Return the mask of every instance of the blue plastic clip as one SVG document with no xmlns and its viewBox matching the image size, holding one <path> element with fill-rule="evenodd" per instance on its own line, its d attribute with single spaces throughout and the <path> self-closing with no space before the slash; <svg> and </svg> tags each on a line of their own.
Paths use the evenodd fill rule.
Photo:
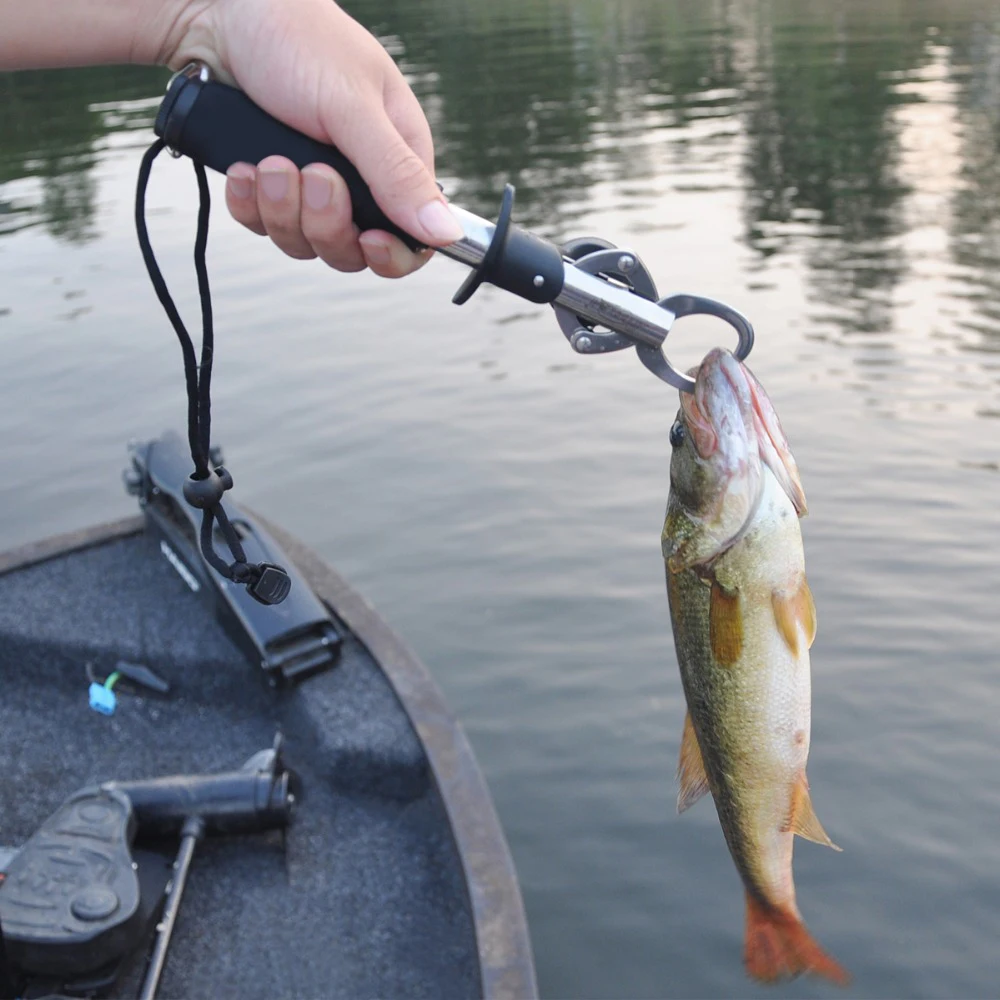
<svg viewBox="0 0 1000 1000">
<path fill-rule="evenodd" d="M 116 671 L 111 674 L 103 684 L 92 682 L 89 688 L 89 704 L 92 709 L 105 715 L 109 716 L 114 714 L 116 708 L 117 698 L 112 688 L 121 675 Z"/>
</svg>

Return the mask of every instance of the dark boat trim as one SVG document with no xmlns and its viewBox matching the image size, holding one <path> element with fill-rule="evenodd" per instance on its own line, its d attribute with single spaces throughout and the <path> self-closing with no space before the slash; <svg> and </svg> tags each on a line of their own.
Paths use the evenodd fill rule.
<svg viewBox="0 0 1000 1000">
<path fill-rule="evenodd" d="M 466 877 L 479 954 L 483 996 L 487 999 L 533 1000 L 537 995 L 533 957 L 522 898 L 512 859 L 484 779 L 463 730 L 447 709 L 438 687 L 427 670 L 360 594 L 305 546 L 274 525 L 259 518 L 285 548 L 315 591 L 337 614 L 365 646 L 386 675 L 423 744 L 453 832 Z M 6 573 L 142 532 L 144 517 L 135 516 L 56 536 L 0 554 L 0 573 Z"/>
</svg>

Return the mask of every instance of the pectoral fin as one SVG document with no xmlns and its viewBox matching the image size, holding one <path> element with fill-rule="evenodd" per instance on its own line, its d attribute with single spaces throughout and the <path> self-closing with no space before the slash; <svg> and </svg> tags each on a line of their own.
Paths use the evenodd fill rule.
<svg viewBox="0 0 1000 1000">
<path fill-rule="evenodd" d="M 772 596 L 772 605 L 776 623 L 786 643 L 794 656 L 798 656 L 800 643 L 800 629 L 805 640 L 807 649 L 811 647 L 816 633 L 816 615 L 814 602 L 806 579 L 803 574 L 799 588 L 793 592 L 773 591 Z"/>
<path fill-rule="evenodd" d="M 680 787 L 677 800 L 677 812 L 681 814 L 703 797 L 709 790 L 708 780 L 705 771 L 701 752 L 689 713 L 685 717 L 677 775 Z"/>
<path fill-rule="evenodd" d="M 807 779 L 803 770 L 793 786 L 788 820 L 782 829 L 782 832 L 791 832 L 806 839 L 838 851 L 843 850 L 832 842 L 816 816 L 810 798 Z"/>
<path fill-rule="evenodd" d="M 712 653 L 716 661 L 723 666 L 731 666 L 738 660 L 742 651 L 744 635 L 741 604 L 738 590 L 728 592 L 714 579 L 711 588 L 709 623 L 709 636 Z"/>
</svg>

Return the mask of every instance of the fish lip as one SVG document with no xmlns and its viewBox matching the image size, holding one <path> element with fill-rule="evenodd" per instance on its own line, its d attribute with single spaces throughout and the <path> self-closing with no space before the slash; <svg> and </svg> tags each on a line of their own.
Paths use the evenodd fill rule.
<svg viewBox="0 0 1000 1000">
<path fill-rule="evenodd" d="M 697 371 L 694 394 L 682 394 L 682 404 L 697 454 L 704 461 L 710 460 L 723 444 L 724 419 L 719 419 L 732 408 L 727 405 L 717 414 L 706 404 L 710 381 L 714 376 L 723 378 L 734 396 L 732 402 L 747 435 L 747 460 L 769 468 L 793 504 L 799 517 L 807 514 L 807 502 L 794 458 L 776 412 L 766 392 L 751 371 L 730 352 L 723 348 L 712 348 L 705 357 Z M 729 460 L 730 456 L 724 453 L 722 459 Z M 686 406 L 685 395 L 691 400 Z"/>
<path fill-rule="evenodd" d="M 681 393 L 681 408 L 690 433 L 692 442 L 699 459 L 706 461 L 717 451 L 719 440 L 714 424 L 704 408 L 704 382 L 697 381 L 694 394 Z"/>
<path fill-rule="evenodd" d="M 723 400 L 722 412 L 713 414 L 713 408 L 708 404 L 710 384 L 714 376 L 720 376 L 730 388 L 741 423 L 748 432 L 754 431 L 750 386 L 740 364 L 730 352 L 722 348 L 713 348 L 704 358 L 697 372 L 694 394 L 681 394 L 682 407 L 691 431 L 693 443 L 700 458 L 707 461 L 718 451 L 726 424 L 723 416 L 730 408 L 730 400 Z M 719 398 L 718 389 L 713 395 Z"/>
</svg>

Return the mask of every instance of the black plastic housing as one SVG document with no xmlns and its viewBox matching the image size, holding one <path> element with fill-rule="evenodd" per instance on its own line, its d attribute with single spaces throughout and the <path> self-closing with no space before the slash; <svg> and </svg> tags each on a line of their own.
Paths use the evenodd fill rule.
<svg viewBox="0 0 1000 1000">
<path fill-rule="evenodd" d="M 284 567 L 285 579 L 264 576 L 258 585 L 287 588 L 287 597 L 276 607 L 263 604 L 238 583 L 224 578 L 206 563 L 198 543 L 202 515 L 184 499 L 192 460 L 178 434 L 169 431 L 160 438 L 131 447 L 132 466 L 125 473 L 127 488 L 138 496 L 150 530 L 158 539 L 161 552 L 190 588 L 209 602 L 227 633 L 252 662 L 259 664 L 273 680 L 297 681 L 336 664 L 342 639 L 330 614 L 265 527 L 231 501 L 227 501 L 228 513 L 249 562 Z"/>
<path fill-rule="evenodd" d="M 141 927 L 139 882 L 129 849 L 137 827 L 130 801 L 122 792 L 89 788 L 74 794 L 40 826 L 9 863 L 0 891 L 0 912 L 8 961 L 22 972 L 51 975 L 78 974 L 93 971 L 115 960 L 134 945 Z"/>
<path fill-rule="evenodd" d="M 487 282 L 535 303 L 544 304 L 553 302 L 562 290 L 565 278 L 563 255 L 557 246 L 514 225 L 512 219 L 515 190 L 513 185 L 507 183 L 492 239 L 482 260 L 463 283 L 453 297 L 454 304 L 462 305 L 475 293 L 483 282 Z"/>
</svg>

